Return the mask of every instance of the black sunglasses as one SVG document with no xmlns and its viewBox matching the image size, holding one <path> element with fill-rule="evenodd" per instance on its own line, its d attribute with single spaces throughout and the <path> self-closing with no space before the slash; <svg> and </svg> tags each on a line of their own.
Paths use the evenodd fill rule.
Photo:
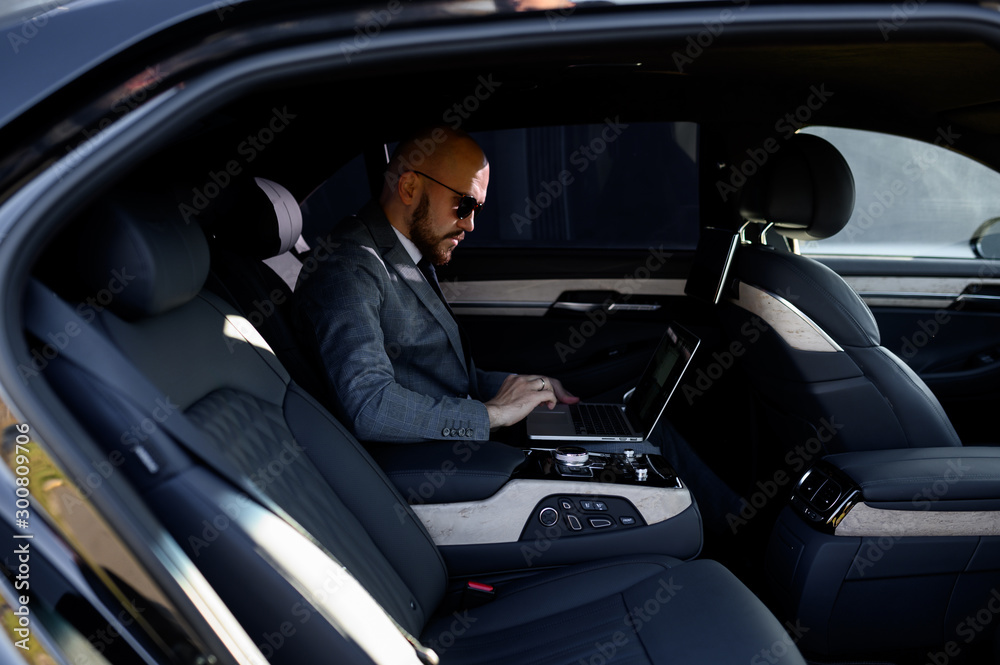
<svg viewBox="0 0 1000 665">
<path fill-rule="evenodd" d="M 414 170 L 413 172 L 430 180 L 442 186 L 460 196 L 460 201 L 456 211 L 458 219 L 464 219 L 470 216 L 474 212 L 479 212 L 482 208 L 484 204 L 478 203 L 474 197 L 467 195 L 452 188 L 422 172 Z"/>
</svg>

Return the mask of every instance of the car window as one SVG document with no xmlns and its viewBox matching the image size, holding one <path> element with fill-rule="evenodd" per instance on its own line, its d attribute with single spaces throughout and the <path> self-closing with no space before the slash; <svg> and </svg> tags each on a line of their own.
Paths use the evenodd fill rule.
<svg viewBox="0 0 1000 665">
<path fill-rule="evenodd" d="M 473 134 L 490 159 L 491 171 L 487 204 L 476 219 L 476 230 L 462 242 L 468 247 L 645 248 L 651 245 L 690 250 L 697 245 L 698 195 L 697 164 L 698 126 L 692 123 L 625 123 L 610 117 L 604 123 L 491 131 Z"/>
<path fill-rule="evenodd" d="M 531 128 L 472 133 L 490 159 L 491 173 L 486 205 L 475 217 L 475 231 L 465 236 L 462 247 L 631 248 L 663 247 L 673 249 L 695 249 L 698 234 L 697 125 L 690 123 L 624 123 L 611 118 L 599 124 Z M 306 240 L 327 232 L 339 219 L 356 212 L 369 198 L 364 161 L 360 156 L 347 163 L 304 201 L 303 208 Z"/>
<path fill-rule="evenodd" d="M 855 210 L 847 226 L 839 233 L 825 240 L 800 242 L 800 250 L 803 254 L 957 258 L 976 258 L 970 240 L 983 223 L 1000 215 L 1000 173 L 946 148 L 960 138 L 949 128 L 942 128 L 934 144 L 881 133 L 830 127 L 810 127 L 800 131 L 822 137 L 839 149 L 852 169 L 856 189 Z"/>
</svg>

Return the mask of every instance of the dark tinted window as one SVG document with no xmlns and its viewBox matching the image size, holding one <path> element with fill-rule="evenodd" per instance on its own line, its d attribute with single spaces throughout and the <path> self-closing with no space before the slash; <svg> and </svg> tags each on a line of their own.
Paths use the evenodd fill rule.
<svg viewBox="0 0 1000 665">
<path fill-rule="evenodd" d="M 465 247 L 548 247 L 583 248 L 663 246 L 676 249 L 695 248 L 697 241 L 698 199 L 697 166 L 698 126 L 692 123 L 621 123 L 611 119 L 601 124 L 494 131 L 473 134 L 490 159 L 491 173 L 486 209 L 476 218 L 476 229 L 462 241 Z"/>
<path fill-rule="evenodd" d="M 476 215 L 474 232 L 466 235 L 462 247 L 637 248 L 661 246 L 672 249 L 694 249 L 698 238 L 697 125 L 690 123 L 621 123 L 611 119 L 601 124 L 532 128 L 473 133 L 490 160 L 491 172 L 486 208 Z M 306 241 L 327 232 L 340 219 L 355 212 L 369 199 L 364 160 L 359 156 L 341 168 L 303 203 Z"/>
</svg>

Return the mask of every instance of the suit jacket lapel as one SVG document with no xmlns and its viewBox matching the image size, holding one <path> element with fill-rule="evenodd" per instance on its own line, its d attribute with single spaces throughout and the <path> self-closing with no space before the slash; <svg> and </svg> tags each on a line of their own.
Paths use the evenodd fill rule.
<svg viewBox="0 0 1000 665">
<path fill-rule="evenodd" d="M 400 278 L 413 292 L 423 305 L 444 329 L 454 351 L 463 367 L 469 372 L 462 349 L 460 333 L 456 322 L 433 289 L 427 282 L 391 228 L 380 208 L 376 204 L 377 214 L 364 214 L 363 220 L 378 246 L 378 250 L 383 257 L 387 266 L 394 270 Z"/>
</svg>

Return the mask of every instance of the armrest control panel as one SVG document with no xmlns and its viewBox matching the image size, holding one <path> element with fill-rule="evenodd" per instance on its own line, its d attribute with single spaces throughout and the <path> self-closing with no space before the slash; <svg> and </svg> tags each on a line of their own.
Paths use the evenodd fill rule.
<svg viewBox="0 0 1000 665">
<path fill-rule="evenodd" d="M 641 514 L 631 502 L 621 497 L 594 495 L 552 495 L 545 498 L 536 505 L 521 534 L 520 540 L 554 539 L 565 536 L 585 535 L 601 532 L 606 532 L 646 525 Z"/>
<path fill-rule="evenodd" d="M 821 462 L 804 474 L 794 488 L 790 502 L 792 509 L 809 522 L 831 533 L 854 505 L 861 500 L 860 490 L 850 478 L 831 465 Z"/>
</svg>

